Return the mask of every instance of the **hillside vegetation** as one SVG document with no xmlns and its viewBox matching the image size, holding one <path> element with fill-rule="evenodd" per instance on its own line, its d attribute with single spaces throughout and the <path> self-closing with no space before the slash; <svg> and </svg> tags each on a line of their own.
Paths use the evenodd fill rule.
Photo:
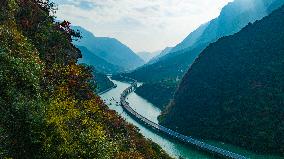
<svg viewBox="0 0 284 159">
<path fill-rule="evenodd" d="M 140 96 L 149 101 L 156 106 L 162 110 L 166 107 L 169 102 L 170 98 L 171 100 L 173 96 L 174 95 L 170 92 L 174 92 L 176 87 L 176 86 L 175 82 L 171 81 L 164 81 L 161 83 L 146 83 L 136 89 L 135 92 L 136 93 Z M 158 92 L 160 93 L 157 93 Z"/>
<path fill-rule="evenodd" d="M 204 139 L 210 139 L 222 141 L 250 149 L 259 153 L 275 153 L 283 156 L 284 152 L 284 124 L 283 120 L 284 114 L 284 28 L 284 6 L 269 16 L 261 20 L 247 26 L 238 33 L 234 35 L 222 38 L 205 49 L 194 63 L 185 76 L 179 86 L 172 103 L 160 118 L 162 124 L 174 129 L 187 135 L 190 135 Z"/>
<path fill-rule="evenodd" d="M 194 61 L 203 50 L 211 43 L 217 41 L 220 37 L 231 35 L 239 31 L 249 23 L 254 21 L 259 20 L 284 4 L 284 0 L 236 0 L 231 2 L 224 6 L 219 16 L 216 18 L 201 26 L 194 31 L 188 35 L 188 37 L 175 47 L 170 50 L 170 52 L 151 63 L 145 65 L 131 72 L 123 74 L 123 76 L 127 76 L 143 82 L 149 82 L 160 83 L 163 85 L 160 81 L 165 81 L 179 79 L 175 81 L 178 85 L 180 79 L 182 78 Z M 158 95 L 163 98 L 159 100 L 165 100 L 162 95 Z M 175 92 L 169 92 L 166 94 L 172 94 Z"/>
<path fill-rule="evenodd" d="M 108 76 L 99 72 L 94 69 L 91 70 L 93 70 L 93 74 L 95 85 L 96 83 L 95 91 L 98 93 L 105 91 L 114 87 L 116 85 L 107 77 Z"/>
<path fill-rule="evenodd" d="M 91 81 L 92 77 L 90 68 L 76 64 L 77 59 L 81 57 L 80 51 L 70 42 L 80 36 L 70 28 L 70 23 L 66 22 L 55 22 L 54 17 L 49 14 L 54 11 L 53 5 L 44 0 L 1 0 L 0 5 L 0 108 L 0 158 L 30 159 L 35 158 L 67 158 L 126 159 L 140 158 L 153 159 L 169 158 L 169 156 L 157 145 L 143 137 L 133 125 L 127 123 L 113 111 L 110 111 L 103 103 L 100 98 L 92 92 L 93 83 Z"/>
</svg>

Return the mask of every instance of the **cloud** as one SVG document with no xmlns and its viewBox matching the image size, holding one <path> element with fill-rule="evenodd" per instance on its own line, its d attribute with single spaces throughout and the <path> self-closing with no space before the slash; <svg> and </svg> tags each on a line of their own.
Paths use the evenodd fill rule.
<svg viewBox="0 0 284 159">
<path fill-rule="evenodd" d="M 75 25 L 80 25 L 91 31 L 97 36 L 104 36 L 113 37 L 118 39 L 136 51 L 140 51 L 144 50 L 151 51 L 162 49 L 167 46 L 174 46 L 185 38 L 189 33 L 202 24 L 217 16 L 223 6 L 231 0 L 152 0 L 54 0 L 58 5 L 57 15 L 60 20 L 65 19 L 70 21 Z"/>
</svg>

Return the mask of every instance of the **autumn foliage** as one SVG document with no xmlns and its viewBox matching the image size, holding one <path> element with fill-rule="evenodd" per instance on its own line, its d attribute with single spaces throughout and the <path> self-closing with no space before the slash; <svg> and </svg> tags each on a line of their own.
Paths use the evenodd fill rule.
<svg viewBox="0 0 284 159">
<path fill-rule="evenodd" d="M 92 78 L 91 69 L 76 63 L 78 58 L 81 57 L 81 53 L 71 42 L 81 36 L 70 28 L 70 23 L 66 21 L 60 22 L 55 22 L 54 17 L 50 15 L 54 10 L 53 4 L 43 0 L 5 0 L 0 2 L 0 107 L 0 158 L 99 158 L 124 158 L 142 158 L 169 158 L 161 148 L 138 133 L 137 128 L 127 123 L 113 111 L 109 110 L 103 103 L 100 98 L 93 93 L 91 80 Z"/>
</svg>

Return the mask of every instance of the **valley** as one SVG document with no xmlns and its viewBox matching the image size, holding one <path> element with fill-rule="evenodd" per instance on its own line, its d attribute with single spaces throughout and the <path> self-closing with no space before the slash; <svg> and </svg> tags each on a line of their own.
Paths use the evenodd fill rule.
<svg viewBox="0 0 284 159">
<path fill-rule="evenodd" d="M 284 159 L 284 0 L 154 0 L 113 0 L 109 1 L 85 0 L 0 0 L 0 158 L 7 159 L 78 159 L 213 159 L 217 158 L 232 159 Z"/>
<path fill-rule="evenodd" d="M 158 144 L 167 152 L 172 156 L 176 158 L 180 157 L 186 159 L 199 159 L 201 158 L 208 159 L 215 158 L 210 155 L 188 145 L 172 139 L 164 135 L 158 133 L 145 126 L 138 122 L 126 113 L 120 105 L 120 96 L 123 91 L 131 85 L 125 82 L 121 82 L 114 80 L 111 81 L 116 84 L 118 88 L 115 88 L 101 95 L 100 95 L 109 108 L 116 111 L 121 116 L 128 122 L 137 126 L 142 134 L 153 141 Z M 130 106 L 137 112 L 155 123 L 159 123 L 158 122 L 157 118 L 161 112 L 161 110 L 138 95 L 133 91 L 126 99 Z M 251 159 L 281 159 L 282 157 L 270 155 L 259 155 L 241 148 L 220 142 L 212 141 L 205 141 L 206 143 L 225 149 L 229 150 L 236 153 L 241 154 Z M 141 86 L 141 83 L 138 83 L 138 87 Z"/>
</svg>

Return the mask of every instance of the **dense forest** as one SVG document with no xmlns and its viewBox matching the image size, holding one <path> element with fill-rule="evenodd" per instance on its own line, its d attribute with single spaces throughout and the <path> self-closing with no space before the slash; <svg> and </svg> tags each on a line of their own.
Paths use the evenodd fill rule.
<svg viewBox="0 0 284 159">
<path fill-rule="evenodd" d="M 218 17 L 201 26 L 191 33 L 179 44 L 170 50 L 171 51 L 154 62 L 147 64 L 131 72 L 125 73 L 124 72 L 123 76 L 127 76 L 135 79 L 139 81 L 154 83 L 160 83 L 162 88 L 163 81 L 176 80 L 176 86 L 180 81 L 180 80 L 184 75 L 197 57 L 210 43 L 214 42 L 220 38 L 224 36 L 231 35 L 239 31 L 249 23 L 262 18 L 281 6 L 284 2 L 284 0 L 235 0 L 227 4 L 222 10 Z M 160 100 L 164 100 L 170 100 L 166 98 L 161 94 L 159 94 Z M 167 92 L 167 94 L 172 94 L 175 92 Z M 144 91 L 147 92 L 146 88 Z"/>
<path fill-rule="evenodd" d="M 95 70 L 95 67 L 93 70 L 93 74 L 92 72 L 94 78 L 93 79 L 95 83 L 95 92 L 99 93 L 105 91 L 114 87 L 116 85 L 107 77 L 108 76 Z"/>
<path fill-rule="evenodd" d="M 234 35 L 222 38 L 205 49 L 190 68 L 180 84 L 171 104 L 160 118 L 161 123 L 184 134 L 204 139 L 208 139 L 222 141 L 243 147 L 259 153 L 284 154 L 284 124 L 283 120 L 284 114 L 284 44 L 284 6 L 263 19 L 247 26 L 238 33 Z"/>
<path fill-rule="evenodd" d="M 164 109 L 169 102 L 169 101 L 173 96 L 173 94 L 171 94 L 175 91 L 176 87 L 176 83 L 172 81 L 164 81 L 161 83 L 146 83 L 136 89 L 135 92 L 136 93 L 140 96 L 147 100 L 162 110 Z M 164 96 L 162 97 L 159 96 Z M 160 93 L 157 93 L 158 92 Z"/>
<path fill-rule="evenodd" d="M 91 68 L 76 64 L 77 60 L 81 57 L 80 51 L 71 42 L 81 36 L 70 28 L 70 23 L 66 21 L 60 22 L 56 22 L 54 17 L 51 14 L 55 11 L 52 3 L 45 0 L 0 0 L 0 6 L 0 111 L 0 158 L 19 158 L 23 159 L 40 158 L 84 158 L 111 159 L 116 158 L 120 159 L 131 158 L 163 159 L 169 157 L 159 146 L 143 137 L 133 125 L 127 123 L 113 111 L 109 110 L 103 103 L 99 97 L 94 94 L 92 90 L 93 86 Z"/>
</svg>

